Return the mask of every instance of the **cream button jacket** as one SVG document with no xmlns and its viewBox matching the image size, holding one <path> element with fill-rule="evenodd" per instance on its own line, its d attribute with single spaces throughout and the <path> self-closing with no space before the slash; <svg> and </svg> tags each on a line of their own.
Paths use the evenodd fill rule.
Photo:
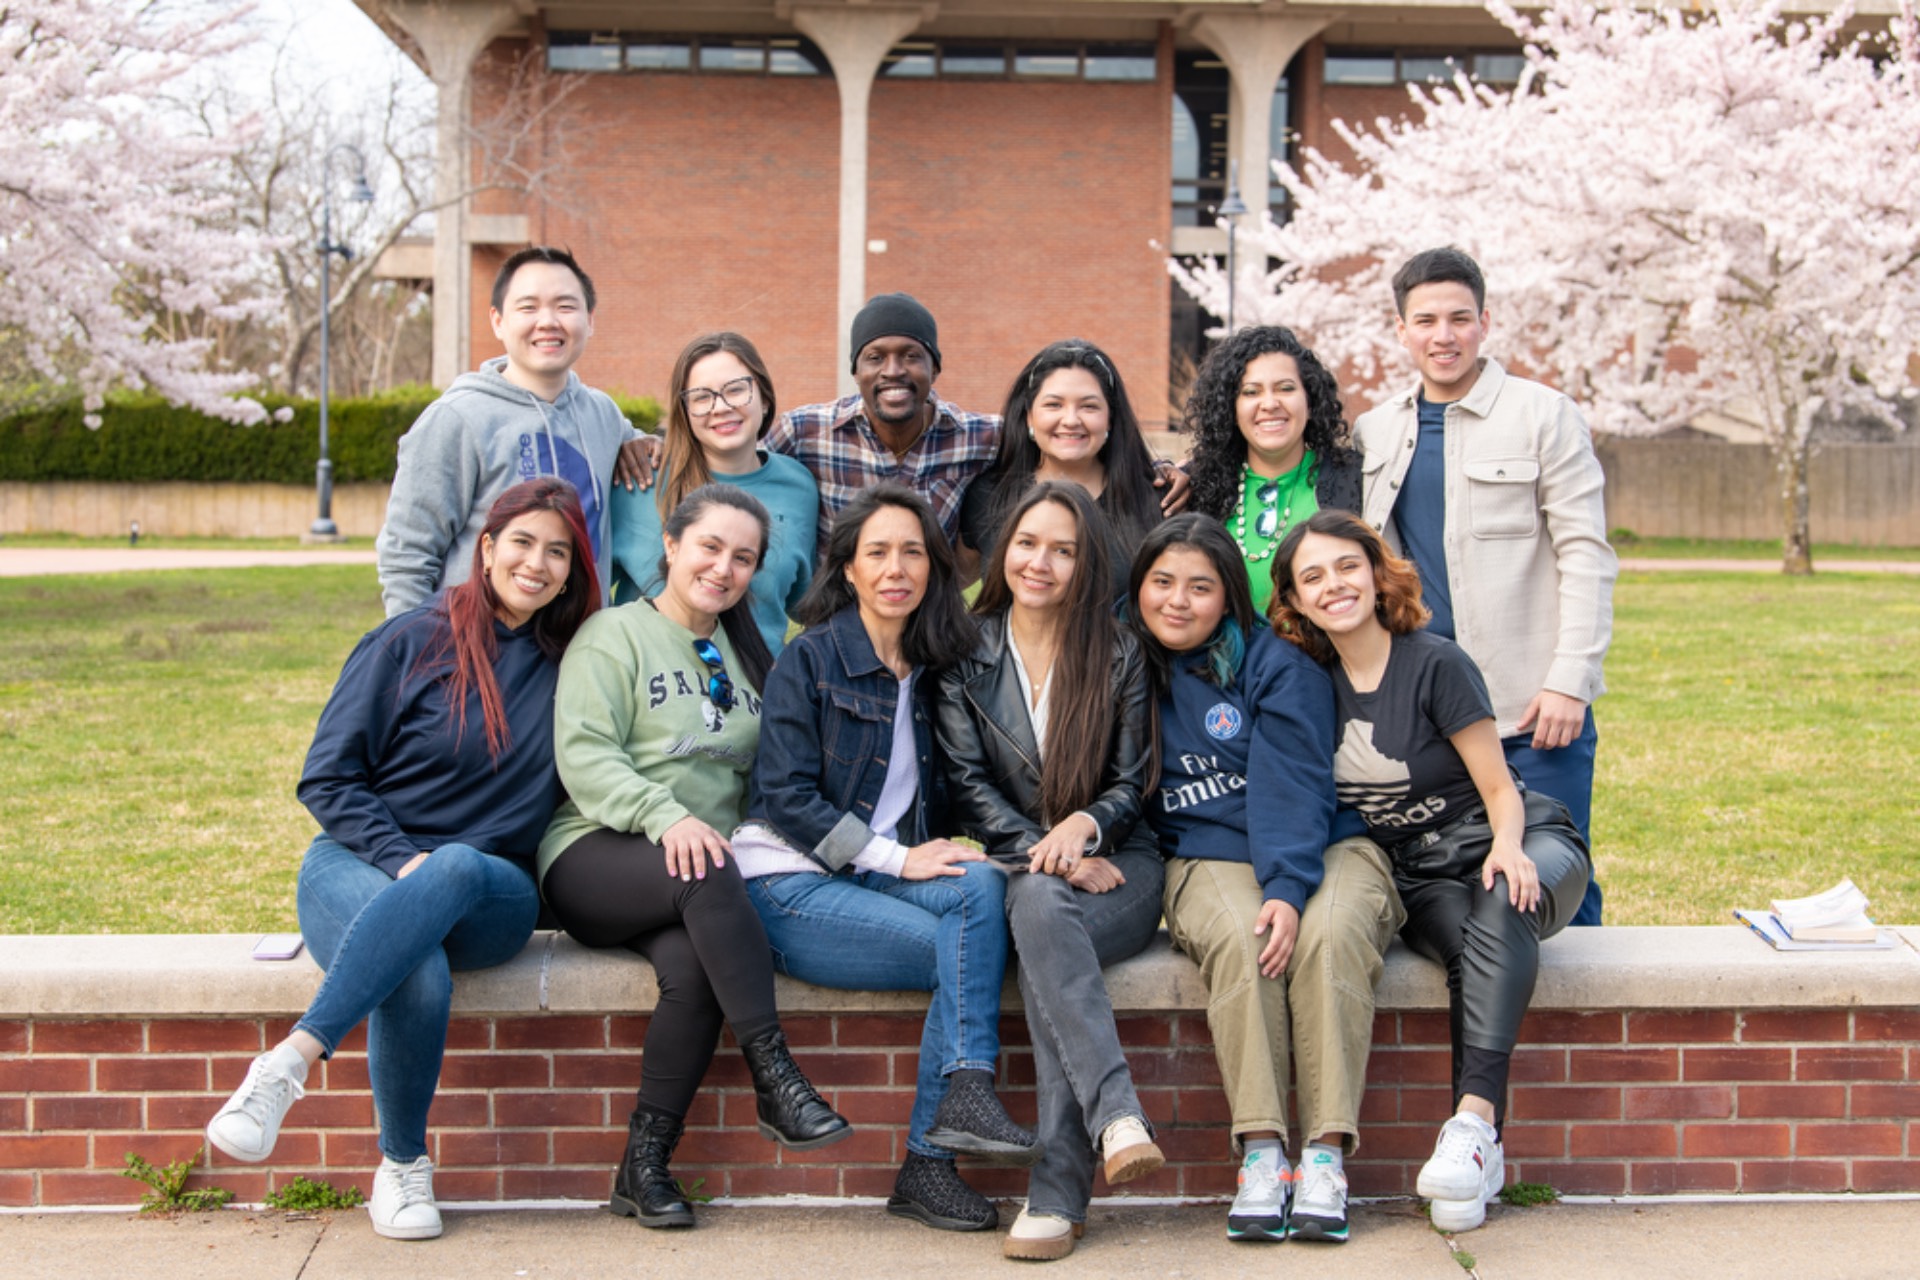
<svg viewBox="0 0 1920 1280">
<path fill-rule="evenodd" d="M 1457 642 L 1480 667 L 1492 697 L 1499 734 L 1511 735 L 1530 700 L 1544 688 L 1592 703 L 1604 690 L 1602 666 L 1611 631 L 1611 594 L 1619 563 L 1605 537 L 1604 478 L 1583 419 L 1568 397 L 1541 384 L 1509 375 L 1497 361 L 1484 358 L 1480 375 L 1466 397 L 1447 406 L 1445 421 L 1445 544 Z M 1359 417 L 1354 433 L 1363 456 L 1364 516 L 1399 551 L 1398 537 L 1390 519 L 1418 440 L 1417 386 Z"/>
</svg>

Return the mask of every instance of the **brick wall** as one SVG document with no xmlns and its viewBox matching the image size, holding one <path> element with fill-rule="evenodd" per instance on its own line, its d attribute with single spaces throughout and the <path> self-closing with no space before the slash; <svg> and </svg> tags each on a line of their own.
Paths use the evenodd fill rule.
<svg viewBox="0 0 1920 1280">
<path fill-rule="evenodd" d="M 1038 348 L 1059 337 L 1084 336 L 1111 351 L 1143 415 L 1164 418 L 1170 281 L 1152 242 L 1170 235 L 1170 59 L 1163 54 L 1156 84 L 881 82 L 871 94 L 868 236 L 889 246 L 867 258 L 868 293 L 907 290 L 929 304 L 940 324 L 943 352 L 942 394 L 975 411 L 998 411 L 1014 373 Z M 766 359 L 783 407 L 827 399 L 836 393 L 840 98 L 832 78 L 641 75 L 552 76 L 570 92 L 546 134 L 547 157 L 570 151 L 569 178 L 538 202 L 481 201 L 488 212 L 526 211 L 534 239 L 573 247 L 600 293 L 594 338 L 577 371 L 589 384 L 639 394 L 664 394 L 674 357 L 698 332 L 729 327 L 750 336 Z M 475 249 L 471 362 L 500 354 L 488 324 L 486 295 L 505 250 Z M 503 43 L 479 73 L 476 102 L 518 47 Z"/>
<path fill-rule="evenodd" d="M 1920 1056 L 1920 1015 L 1910 1008 L 1534 1011 L 1515 1062 L 1507 1147 L 1512 1176 L 1583 1193 L 1920 1191 Z M 287 1032 L 289 1018 L 243 1017 L 0 1021 L 0 1205 L 130 1204 L 139 1189 L 117 1173 L 128 1150 L 159 1163 L 191 1155 L 202 1143 L 201 1128 L 259 1050 Z M 646 1016 L 529 1014 L 455 1018 L 430 1137 L 442 1199 L 605 1198 L 639 1073 Z M 787 1153 L 758 1136 L 745 1066 L 728 1042 L 696 1103 L 675 1171 L 713 1195 L 886 1195 L 902 1153 L 920 1031 L 917 1013 L 790 1014 L 785 1026 L 801 1063 L 861 1130 L 850 1140 L 815 1154 Z M 1203 1014 L 1177 1011 L 1123 1014 L 1120 1025 L 1141 1095 L 1171 1162 L 1165 1171 L 1126 1187 L 1130 1195 L 1230 1195 L 1225 1108 Z M 1349 1165 L 1356 1195 L 1408 1194 L 1449 1105 L 1446 1014 L 1412 1008 L 1379 1014 L 1359 1154 Z M 378 1157 L 360 1033 L 316 1073 L 313 1092 L 293 1110 L 271 1167 L 202 1160 L 202 1181 L 228 1187 L 249 1202 L 300 1173 L 363 1186 Z M 1023 1023 L 1004 1019 L 1003 1090 L 1016 1117 L 1033 1120 L 1032 1069 Z M 1022 1171 L 979 1169 L 974 1181 L 992 1195 L 1017 1196 L 1025 1185 Z"/>
</svg>

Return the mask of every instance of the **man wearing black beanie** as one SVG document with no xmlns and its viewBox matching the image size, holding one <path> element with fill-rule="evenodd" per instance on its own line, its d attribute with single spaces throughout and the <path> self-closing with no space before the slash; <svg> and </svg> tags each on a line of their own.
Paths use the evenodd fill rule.
<svg viewBox="0 0 1920 1280">
<path fill-rule="evenodd" d="M 853 495 L 885 479 L 903 483 L 928 500 L 946 535 L 957 547 L 958 514 L 967 484 L 990 464 L 996 452 L 1001 424 L 998 416 L 966 412 L 937 397 L 932 388 L 941 366 L 937 324 L 929 309 L 908 294 L 894 293 L 874 296 L 856 316 L 850 329 L 851 368 L 859 393 L 837 401 L 801 407 L 784 414 L 766 437 L 767 448 L 798 458 L 814 476 L 820 488 L 820 546 L 825 547 L 834 517 Z"/>
</svg>

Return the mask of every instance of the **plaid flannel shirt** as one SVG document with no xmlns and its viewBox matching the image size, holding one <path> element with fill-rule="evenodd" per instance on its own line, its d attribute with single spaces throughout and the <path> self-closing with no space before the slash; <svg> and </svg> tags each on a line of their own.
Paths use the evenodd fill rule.
<svg viewBox="0 0 1920 1280">
<path fill-rule="evenodd" d="M 959 513 L 967 484 L 990 465 L 997 450 L 1001 421 L 998 415 L 969 413 L 933 396 L 934 421 L 902 458 L 897 458 L 879 439 L 867 417 L 861 396 L 855 395 L 832 402 L 800 407 L 783 414 L 763 441 L 770 450 L 797 458 L 816 479 L 820 494 L 818 548 L 824 554 L 834 517 L 857 492 L 883 480 L 899 481 L 927 499 L 949 541 L 957 546 Z"/>
</svg>

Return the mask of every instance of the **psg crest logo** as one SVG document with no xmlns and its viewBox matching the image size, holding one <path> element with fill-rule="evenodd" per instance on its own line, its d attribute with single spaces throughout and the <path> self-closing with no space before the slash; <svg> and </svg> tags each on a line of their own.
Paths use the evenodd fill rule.
<svg viewBox="0 0 1920 1280">
<path fill-rule="evenodd" d="M 1237 736 L 1240 731 L 1242 723 L 1242 716 L 1238 708 L 1223 702 L 1212 706 L 1206 714 L 1204 723 L 1207 733 L 1217 740 L 1229 740 Z"/>
</svg>

